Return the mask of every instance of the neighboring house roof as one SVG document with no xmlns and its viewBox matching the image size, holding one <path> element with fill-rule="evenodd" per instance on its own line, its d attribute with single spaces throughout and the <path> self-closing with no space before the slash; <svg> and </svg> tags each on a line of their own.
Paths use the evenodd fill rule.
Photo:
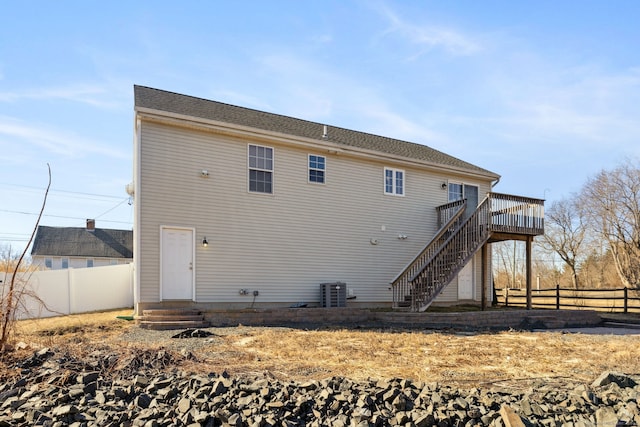
<svg viewBox="0 0 640 427">
<path fill-rule="evenodd" d="M 146 109 L 227 123 L 316 140 L 320 143 L 326 141 L 346 146 L 374 151 L 463 170 L 488 176 L 498 180 L 499 175 L 424 145 L 332 126 L 328 127 L 327 138 L 323 138 L 325 124 L 318 123 L 290 117 L 237 106 L 142 86 L 134 85 L 135 109 Z"/>
<path fill-rule="evenodd" d="M 96 228 L 90 231 L 83 227 L 59 227 L 39 226 L 36 235 L 31 252 L 31 256 L 57 256 L 103 258 L 133 258 L 133 232 L 129 230 L 120 230 Z"/>
</svg>

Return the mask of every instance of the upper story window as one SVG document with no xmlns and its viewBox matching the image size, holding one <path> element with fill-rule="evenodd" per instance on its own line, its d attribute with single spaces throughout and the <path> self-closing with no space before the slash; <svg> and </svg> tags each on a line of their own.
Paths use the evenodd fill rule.
<svg viewBox="0 0 640 427">
<path fill-rule="evenodd" d="M 384 193 L 392 195 L 404 196 L 405 192 L 404 187 L 404 171 L 399 169 L 385 168 L 384 171 L 385 182 L 385 186 Z"/>
<path fill-rule="evenodd" d="M 448 200 L 449 202 L 453 202 L 458 200 L 462 200 L 464 197 L 463 188 L 463 184 L 459 183 L 451 183 L 451 181 L 448 185 Z"/>
<path fill-rule="evenodd" d="M 255 145 L 248 145 L 248 152 L 249 178 L 249 192 L 269 193 L 269 194 L 273 193 L 273 171 L 274 167 L 273 148 Z"/>
<path fill-rule="evenodd" d="M 326 159 L 324 156 L 313 155 L 309 155 L 309 183 L 325 183 Z"/>
<path fill-rule="evenodd" d="M 53 262 L 52 258 L 45 258 L 45 268 L 50 269 L 54 268 L 53 267 Z"/>
<path fill-rule="evenodd" d="M 67 258 L 62 258 L 61 263 L 62 269 L 68 269 L 69 267 L 69 259 Z"/>
<path fill-rule="evenodd" d="M 466 199 L 469 207 L 475 209 L 478 205 L 479 189 L 476 185 L 460 183 L 456 183 L 450 182 L 448 186 L 448 198 L 449 202 Z"/>
<path fill-rule="evenodd" d="M 87 259 L 86 262 L 86 266 L 89 267 L 94 267 L 94 260 L 92 259 Z"/>
</svg>

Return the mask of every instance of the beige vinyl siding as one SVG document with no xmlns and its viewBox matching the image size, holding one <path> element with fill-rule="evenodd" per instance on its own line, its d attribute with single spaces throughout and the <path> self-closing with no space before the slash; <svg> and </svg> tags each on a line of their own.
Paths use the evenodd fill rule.
<svg viewBox="0 0 640 427">
<path fill-rule="evenodd" d="M 393 298 L 388 284 L 425 244 L 436 230 L 436 206 L 447 202 L 447 192 L 440 187 L 447 177 L 392 162 L 377 162 L 322 150 L 236 139 L 209 132 L 179 128 L 143 121 L 141 129 L 141 155 L 139 197 L 140 244 L 139 257 L 141 302 L 159 301 L 160 226 L 167 225 L 196 228 L 196 301 L 201 302 L 228 303 L 250 303 L 253 296 L 240 296 L 239 289 L 259 290 L 256 303 L 318 303 L 320 282 L 344 281 L 361 303 L 390 303 Z M 248 193 L 247 147 L 249 143 L 274 148 L 273 194 Z M 384 167 L 401 168 L 405 173 L 405 197 L 384 195 Z M 308 183 L 308 154 L 323 155 L 326 159 L 325 185 Z M 205 235 L 209 243 L 207 249 L 199 245 Z M 210 173 L 205 179 L 199 174 L 204 168 Z M 400 234 L 408 236 L 406 240 L 397 239 Z"/>
</svg>

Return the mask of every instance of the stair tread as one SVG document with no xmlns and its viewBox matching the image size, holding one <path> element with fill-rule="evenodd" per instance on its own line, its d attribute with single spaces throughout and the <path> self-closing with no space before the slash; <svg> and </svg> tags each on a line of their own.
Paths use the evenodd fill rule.
<svg viewBox="0 0 640 427">
<path fill-rule="evenodd" d="M 187 315 L 202 314 L 201 310 L 193 308 L 189 308 L 185 309 L 181 308 L 175 309 L 159 308 L 161 309 L 147 309 L 143 310 L 143 315 Z"/>
<path fill-rule="evenodd" d="M 179 316 L 157 315 L 144 315 L 139 319 L 142 321 L 154 322 L 167 321 L 203 321 L 205 316 L 201 315 L 183 315 Z"/>
</svg>

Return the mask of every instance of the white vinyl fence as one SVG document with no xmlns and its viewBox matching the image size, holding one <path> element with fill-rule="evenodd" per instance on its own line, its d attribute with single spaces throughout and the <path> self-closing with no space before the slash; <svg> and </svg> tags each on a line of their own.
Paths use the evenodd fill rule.
<svg viewBox="0 0 640 427">
<path fill-rule="evenodd" d="M 17 277 L 15 288 L 22 293 L 21 305 L 17 310 L 17 318 L 22 319 L 47 317 L 129 307 L 133 307 L 133 264 L 127 264 L 88 268 L 39 271 L 22 274 Z M 12 276 L 0 274 L 2 294 L 6 294 Z"/>
</svg>

